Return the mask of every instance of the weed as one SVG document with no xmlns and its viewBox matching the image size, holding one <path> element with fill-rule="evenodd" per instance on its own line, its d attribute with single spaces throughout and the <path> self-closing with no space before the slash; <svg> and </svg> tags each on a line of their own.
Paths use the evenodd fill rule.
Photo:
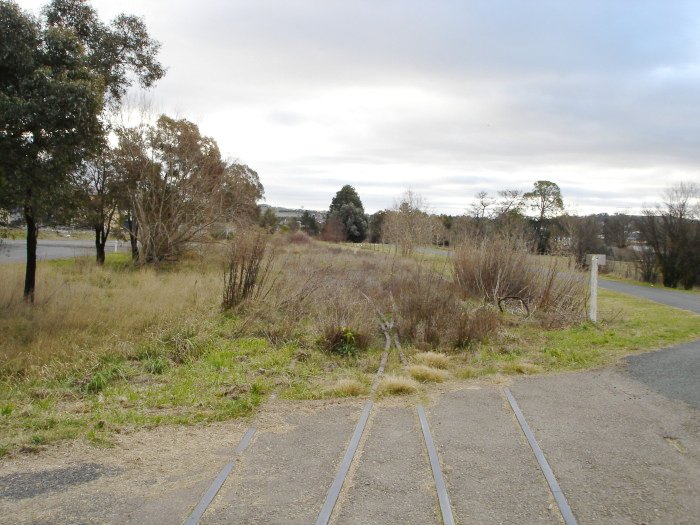
<svg viewBox="0 0 700 525">
<path fill-rule="evenodd" d="M 164 373 L 168 366 L 168 360 L 160 356 L 156 356 L 150 357 L 150 356 L 143 361 L 144 367 L 148 373 L 156 375 L 160 375 Z"/>
<path fill-rule="evenodd" d="M 326 330 L 321 341 L 322 347 L 329 352 L 344 356 L 357 354 L 358 351 L 367 349 L 369 345 L 369 337 L 354 330 L 346 325 L 341 327 L 331 327 Z"/>
</svg>

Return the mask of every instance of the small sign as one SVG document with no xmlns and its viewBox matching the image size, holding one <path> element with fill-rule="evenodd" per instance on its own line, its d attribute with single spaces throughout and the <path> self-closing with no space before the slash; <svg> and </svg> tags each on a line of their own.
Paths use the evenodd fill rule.
<svg viewBox="0 0 700 525">
<path fill-rule="evenodd" d="M 598 266 L 602 266 L 606 265 L 606 255 L 604 254 L 587 254 L 586 257 L 586 264 L 589 265 L 591 264 L 591 260 L 593 255 L 597 255 Z"/>
</svg>

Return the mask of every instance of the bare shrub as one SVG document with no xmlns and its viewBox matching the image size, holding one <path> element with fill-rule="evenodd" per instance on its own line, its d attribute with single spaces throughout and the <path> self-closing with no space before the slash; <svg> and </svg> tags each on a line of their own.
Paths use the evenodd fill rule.
<svg viewBox="0 0 700 525">
<path fill-rule="evenodd" d="M 487 307 L 483 307 L 470 311 L 462 308 L 456 316 L 456 320 L 450 339 L 453 347 L 459 349 L 467 349 L 473 347 L 474 344 L 484 342 L 487 338 L 498 330 L 501 324 L 501 318 L 499 314 L 495 309 Z"/>
<path fill-rule="evenodd" d="M 557 316 L 564 323 L 581 320 L 585 313 L 587 300 L 587 289 L 585 280 L 577 273 L 570 271 L 560 271 L 555 260 L 549 267 L 544 268 L 535 261 L 521 242 L 494 238 L 463 245 L 456 251 L 454 262 L 454 273 L 455 281 L 463 294 L 467 297 L 478 298 L 488 303 L 501 306 L 504 299 L 522 301 L 528 314 L 536 312 L 546 313 L 548 317 Z M 468 326 L 467 320 L 462 323 Z"/>
<path fill-rule="evenodd" d="M 436 347 L 443 341 L 459 306 L 459 302 L 454 287 L 446 277 L 424 265 L 416 265 L 412 267 L 403 268 L 392 277 L 387 284 L 387 289 L 393 299 L 398 331 L 401 337 L 420 344 Z"/>
<path fill-rule="evenodd" d="M 266 236 L 260 232 L 244 232 L 237 235 L 234 241 L 230 243 L 224 276 L 224 284 L 222 308 L 228 310 L 237 306 L 247 299 L 260 294 L 265 288 L 265 282 L 269 275 L 275 252 L 267 249 L 268 240 Z"/>
<path fill-rule="evenodd" d="M 383 219 L 382 232 L 383 241 L 397 246 L 404 257 L 411 254 L 416 246 L 432 244 L 442 233 L 442 225 L 438 218 L 429 214 L 429 207 L 423 196 L 408 189 L 395 204 L 392 210 L 386 212 Z"/>
<path fill-rule="evenodd" d="M 287 242 L 291 244 L 308 244 L 312 241 L 308 234 L 300 230 L 291 233 L 287 237 Z"/>
<path fill-rule="evenodd" d="M 528 252 L 525 246 L 517 241 L 509 241 L 499 238 L 490 238 L 479 241 L 474 241 L 463 244 L 456 250 L 454 260 L 454 275 L 457 284 L 466 295 L 481 298 L 486 301 L 497 304 L 500 299 L 506 297 L 528 297 L 530 285 L 526 269 L 528 265 Z"/>
</svg>

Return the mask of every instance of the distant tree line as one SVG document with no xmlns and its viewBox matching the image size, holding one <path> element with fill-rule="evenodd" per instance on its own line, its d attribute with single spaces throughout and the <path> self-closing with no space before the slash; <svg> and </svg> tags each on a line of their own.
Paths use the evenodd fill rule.
<svg viewBox="0 0 700 525">
<path fill-rule="evenodd" d="M 330 242 L 357 242 L 388 243 L 396 246 L 403 255 L 409 255 L 419 246 L 449 246 L 467 239 L 486 239 L 496 237 L 517 238 L 529 244 L 537 254 L 571 255 L 579 267 L 586 267 L 586 254 L 601 253 L 614 257 L 620 255 L 636 263 L 642 280 L 653 282 L 660 276 L 665 286 L 691 288 L 700 282 L 700 215 L 698 186 L 693 184 L 681 183 L 671 187 L 664 193 L 664 202 L 637 216 L 626 214 L 599 214 L 584 216 L 572 215 L 565 210 L 561 190 L 555 182 L 537 180 L 530 191 L 525 192 L 515 189 L 501 190 L 494 196 L 480 191 L 465 214 L 458 216 L 432 214 L 424 197 L 412 191 L 407 191 L 389 208 L 366 216 L 359 194 L 352 186 L 346 185 L 334 196 L 324 222 L 319 224 L 308 211 L 303 214 L 296 227 Z M 269 224 L 275 213 L 269 208 L 261 219 L 261 224 Z"/>
</svg>

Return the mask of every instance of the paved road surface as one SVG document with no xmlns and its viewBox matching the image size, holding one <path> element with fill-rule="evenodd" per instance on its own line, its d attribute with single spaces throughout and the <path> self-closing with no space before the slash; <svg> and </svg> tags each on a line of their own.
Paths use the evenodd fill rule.
<svg viewBox="0 0 700 525">
<path fill-rule="evenodd" d="M 38 260 L 61 259 L 94 255 L 95 251 L 94 241 L 74 240 L 38 240 L 37 254 Z M 19 262 L 26 262 L 26 241 L 20 240 L 4 240 L 0 245 L 0 263 Z M 108 253 L 114 250 L 114 241 L 108 241 L 107 248 Z M 122 242 L 120 248 L 123 251 L 127 249 L 127 244 Z"/>
<path fill-rule="evenodd" d="M 621 293 L 632 295 L 675 307 L 691 311 L 700 314 L 700 294 L 696 294 L 657 288 L 606 280 L 604 278 L 599 280 L 599 286 L 605 289 Z"/>
</svg>

